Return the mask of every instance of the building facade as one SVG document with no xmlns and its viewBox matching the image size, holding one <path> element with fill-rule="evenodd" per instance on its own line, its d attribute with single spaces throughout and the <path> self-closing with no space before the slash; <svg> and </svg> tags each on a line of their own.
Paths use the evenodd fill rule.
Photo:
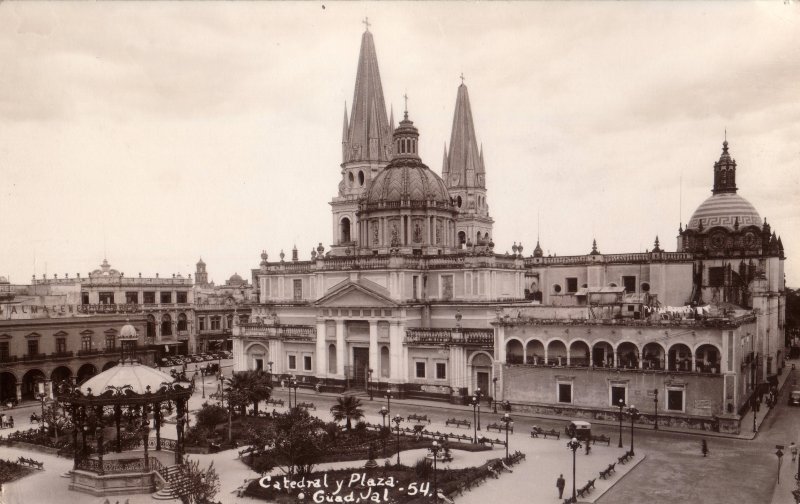
<svg viewBox="0 0 800 504">
<path fill-rule="evenodd" d="M 351 115 L 344 118 L 342 179 L 331 205 L 333 243 L 328 251 L 320 242 L 302 261 L 296 247 L 288 261 L 283 252 L 272 262 L 265 251 L 252 275 L 257 298 L 247 322 L 234 318 L 234 370 L 259 369 L 297 376 L 300 384 L 341 391 L 350 388 L 387 389 L 398 395 L 463 401 L 477 392 L 510 402 L 515 408 L 593 417 L 615 414 L 620 402 L 641 404 L 645 423 L 658 412 L 662 422 L 735 431 L 751 397 L 780 373 L 783 365 L 784 318 L 783 251 L 781 242 L 750 204 L 736 193 L 735 164 L 725 142 L 720 160 L 715 163 L 712 196 L 699 207 L 686 227 L 680 224 L 677 252 L 662 251 L 658 238 L 647 253 L 602 254 L 595 242 L 589 254 L 546 258 L 538 242 L 530 256 L 524 256 L 522 244 L 514 244 L 511 254 L 495 254 L 482 145 L 477 142 L 467 87 L 463 83 L 458 87 L 449 149 L 445 149 L 441 178 L 419 158 L 419 143 L 425 139 L 406 113 L 397 127 L 386 112 L 373 37 L 368 30 L 362 36 Z"/>
</svg>

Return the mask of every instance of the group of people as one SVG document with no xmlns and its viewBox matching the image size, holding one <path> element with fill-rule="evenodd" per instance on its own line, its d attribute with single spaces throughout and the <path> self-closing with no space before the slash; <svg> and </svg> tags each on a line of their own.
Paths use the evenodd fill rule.
<svg viewBox="0 0 800 504">
<path fill-rule="evenodd" d="M 13 416 L 10 415 L 0 414 L 0 428 L 13 428 L 14 426 L 14 421 Z"/>
</svg>

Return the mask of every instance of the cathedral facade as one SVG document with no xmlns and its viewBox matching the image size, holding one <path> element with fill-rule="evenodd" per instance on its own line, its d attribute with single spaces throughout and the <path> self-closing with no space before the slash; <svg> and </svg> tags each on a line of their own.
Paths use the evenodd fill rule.
<svg viewBox="0 0 800 504">
<path fill-rule="evenodd" d="M 679 230 L 677 252 L 665 252 L 656 238 L 652 252 L 604 255 L 595 242 L 585 256 L 545 257 L 539 243 L 528 257 L 515 242 L 512 254 L 495 254 L 482 148 L 477 141 L 467 87 L 462 82 L 457 91 L 450 145 L 445 148 L 441 176 L 429 168 L 418 155 L 421 135 L 406 111 L 397 126 L 386 111 L 372 32 L 362 35 L 354 96 L 349 117 L 345 108 L 342 144 L 341 180 L 332 202 L 332 242 L 328 249 L 321 243 L 302 261 L 296 248 L 272 262 L 264 251 L 252 276 L 258 299 L 247 321 L 233 327 L 234 370 L 265 369 L 277 375 L 295 375 L 300 385 L 325 390 L 369 389 L 392 392 L 395 397 L 426 397 L 461 403 L 477 395 L 511 403 L 513 409 L 596 418 L 614 414 L 621 404 L 639 404 L 643 422 L 659 422 L 735 431 L 752 398 L 783 369 L 785 303 L 782 243 L 753 207 L 736 192 L 736 165 L 725 142 L 720 160 L 715 163 L 712 195 Z"/>
</svg>

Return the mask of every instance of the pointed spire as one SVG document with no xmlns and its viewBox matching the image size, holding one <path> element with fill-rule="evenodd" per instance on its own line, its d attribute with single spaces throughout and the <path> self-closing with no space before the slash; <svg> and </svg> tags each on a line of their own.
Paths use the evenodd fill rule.
<svg viewBox="0 0 800 504">
<path fill-rule="evenodd" d="M 533 254 L 534 257 L 542 257 L 543 255 L 543 251 L 540 245 L 538 238 L 537 237 L 537 242 Z"/>
<path fill-rule="evenodd" d="M 391 106 L 390 111 L 390 120 L 389 125 L 390 129 L 390 133 L 391 135 L 394 131 L 395 127 L 395 123 L 393 115 L 393 106 Z"/>
<path fill-rule="evenodd" d="M 445 183 L 450 187 L 458 186 L 463 187 L 485 187 L 482 175 L 484 172 L 481 154 L 478 149 L 467 86 L 462 83 L 458 90 L 451 135 L 449 155 L 450 171 L 451 175 L 449 180 L 445 178 Z"/>
<path fill-rule="evenodd" d="M 597 248 L 597 246 L 596 239 L 593 239 L 592 250 L 590 254 L 591 255 L 599 255 L 600 253 Z"/>
<path fill-rule="evenodd" d="M 445 181 L 449 179 L 449 172 L 450 174 L 449 166 L 447 150 L 447 145 L 444 141 L 443 159 L 442 168 L 442 177 Z"/>
<path fill-rule="evenodd" d="M 658 235 L 656 235 L 654 245 L 652 252 L 657 253 L 662 252 L 661 248 L 660 250 L 660 245 Z"/>
<path fill-rule="evenodd" d="M 369 24 L 365 19 L 367 30 L 363 33 L 358 63 L 354 97 L 351 107 L 351 113 L 347 136 L 348 151 L 344 157 L 343 162 L 360 161 L 388 161 L 392 142 L 386 111 L 377 59 L 372 33 L 368 30 Z"/>
</svg>

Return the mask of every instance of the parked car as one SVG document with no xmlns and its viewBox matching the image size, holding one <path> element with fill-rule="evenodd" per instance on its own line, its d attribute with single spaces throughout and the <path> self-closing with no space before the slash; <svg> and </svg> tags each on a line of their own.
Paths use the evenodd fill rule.
<svg viewBox="0 0 800 504">
<path fill-rule="evenodd" d="M 793 390 L 790 394 L 788 401 L 788 405 L 791 406 L 800 406 L 800 390 Z"/>
<path fill-rule="evenodd" d="M 577 421 L 577 420 L 569 423 L 565 428 L 565 432 L 569 437 L 576 438 L 581 441 L 589 441 L 591 438 L 591 423 L 584 421 Z"/>
</svg>

